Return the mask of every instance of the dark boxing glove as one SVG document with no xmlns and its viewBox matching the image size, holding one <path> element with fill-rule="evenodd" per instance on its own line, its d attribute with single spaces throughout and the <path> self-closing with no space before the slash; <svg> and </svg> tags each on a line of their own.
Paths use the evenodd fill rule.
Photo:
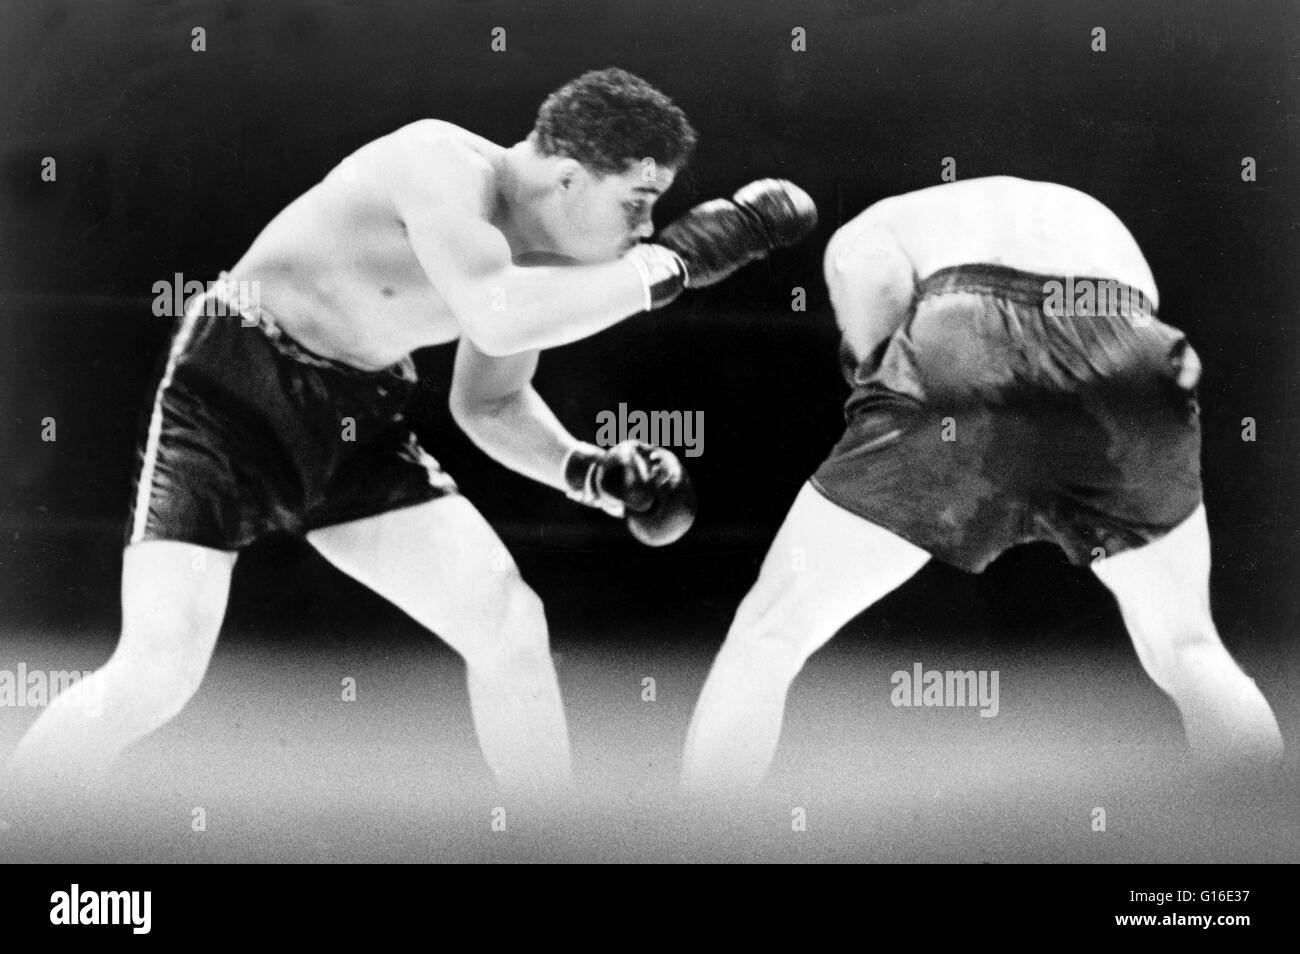
<svg viewBox="0 0 1300 954">
<path fill-rule="evenodd" d="M 730 199 L 717 199 L 699 205 L 665 228 L 656 236 L 655 243 L 676 253 L 684 263 L 691 288 L 707 287 L 723 280 L 748 263 L 763 259 L 776 249 L 792 246 L 810 235 L 817 223 L 817 210 L 811 196 L 787 180 L 762 179 L 743 187 Z"/>
<path fill-rule="evenodd" d="M 592 445 L 579 445 L 565 461 L 565 476 L 570 498 L 624 519 L 632 535 L 646 545 L 661 546 L 674 542 L 690 529 L 696 513 L 697 503 L 693 485 L 677 457 L 668 450 L 629 439 L 606 451 Z"/>
</svg>

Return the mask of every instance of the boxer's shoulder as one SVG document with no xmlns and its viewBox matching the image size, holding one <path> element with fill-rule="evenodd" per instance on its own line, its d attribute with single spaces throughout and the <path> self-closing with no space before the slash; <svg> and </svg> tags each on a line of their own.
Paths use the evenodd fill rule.
<svg viewBox="0 0 1300 954">
<path fill-rule="evenodd" d="M 503 148 L 452 123 L 431 119 L 413 122 L 378 140 L 357 155 L 380 173 L 390 192 L 396 197 L 418 197 L 422 202 L 436 197 L 449 202 L 478 205 L 495 191 L 496 159 Z"/>
<path fill-rule="evenodd" d="M 474 156 L 488 162 L 493 155 L 503 151 L 503 147 L 452 123 L 435 119 L 421 119 L 401 127 L 379 141 L 389 143 L 396 148 L 406 152 L 435 157 L 456 157 L 470 161 Z"/>
</svg>

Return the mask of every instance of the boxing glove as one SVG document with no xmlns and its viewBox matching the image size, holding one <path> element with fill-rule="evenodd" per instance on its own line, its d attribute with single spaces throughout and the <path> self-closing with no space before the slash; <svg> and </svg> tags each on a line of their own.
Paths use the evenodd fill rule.
<svg viewBox="0 0 1300 954">
<path fill-rule="evenodd" d="M 674 542 L 689 530 L 696 514 L 697 502 L 692 482 L 676 456 L 668 450 L 629 439 L 605 451 L 591 445 L 580 445 L 565 459 L 565 476 L 570 498 L 624 519 L 632 535 L 646 545 L 661 546 Z"/>
<path fill-rule="evenodd" d="M 817 210 L 811 196 L 787 180 L 762 179 L 743 187 L 730 199 L 716 199 L 699 205 L 665 228 L 656 236 L 655 244 L 675 253 L 684 264 L 690 288 L 703 288 L 720 282 L 748 263 L 765 258 L 774 250 L 794 245 L 812 233 L 817 223 Z"/>
</svg>

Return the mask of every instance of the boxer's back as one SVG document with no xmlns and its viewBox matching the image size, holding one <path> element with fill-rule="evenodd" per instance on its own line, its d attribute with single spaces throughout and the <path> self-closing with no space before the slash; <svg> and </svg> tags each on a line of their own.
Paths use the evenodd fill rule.
<svg viewBox="0 0 1300 954">
<path fill-rule="evenodd" d="M 1044 275 L 1114 278 L 1139 289 L 1157 302 L 1154 278 L 1135 240 L 1117 216 L 1094 198 L 1063 185 L 1005 177 L 991 177 L 946 184 L 886 199 L 872 207 L 866 214 L 886 224 L 914 266 L 918 280 L 947 267 L 975 263 L 997 264 Z"/>
</svg>

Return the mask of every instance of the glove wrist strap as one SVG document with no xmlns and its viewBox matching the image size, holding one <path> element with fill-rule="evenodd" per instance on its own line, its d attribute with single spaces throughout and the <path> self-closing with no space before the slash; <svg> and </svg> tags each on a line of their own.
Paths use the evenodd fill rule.
<svg viewBox="0 0 1300 954">
<path fill-rule="evenodd" d="M 651 244 L 638 244 L 623 257 L 636 268 L 644 286 L 646 303 L 644 310 L 648 311 L 666 305 L 675 299 L 689 285 L 689 276 L 684 262 L 677 253 L 663 246 Z"/>
<path fill-rule="evenodd" d="M 600 507 L 599 492 L 595 482 L 598 464 L 604 456 L 604 451 L 597 446 L 585 443 L 579 443 L 569 452 L 564 461 L 563 468 L 564 479 L 568 488 L 567 495 L 570 499 L 591 507 Z"/>
</svg>

